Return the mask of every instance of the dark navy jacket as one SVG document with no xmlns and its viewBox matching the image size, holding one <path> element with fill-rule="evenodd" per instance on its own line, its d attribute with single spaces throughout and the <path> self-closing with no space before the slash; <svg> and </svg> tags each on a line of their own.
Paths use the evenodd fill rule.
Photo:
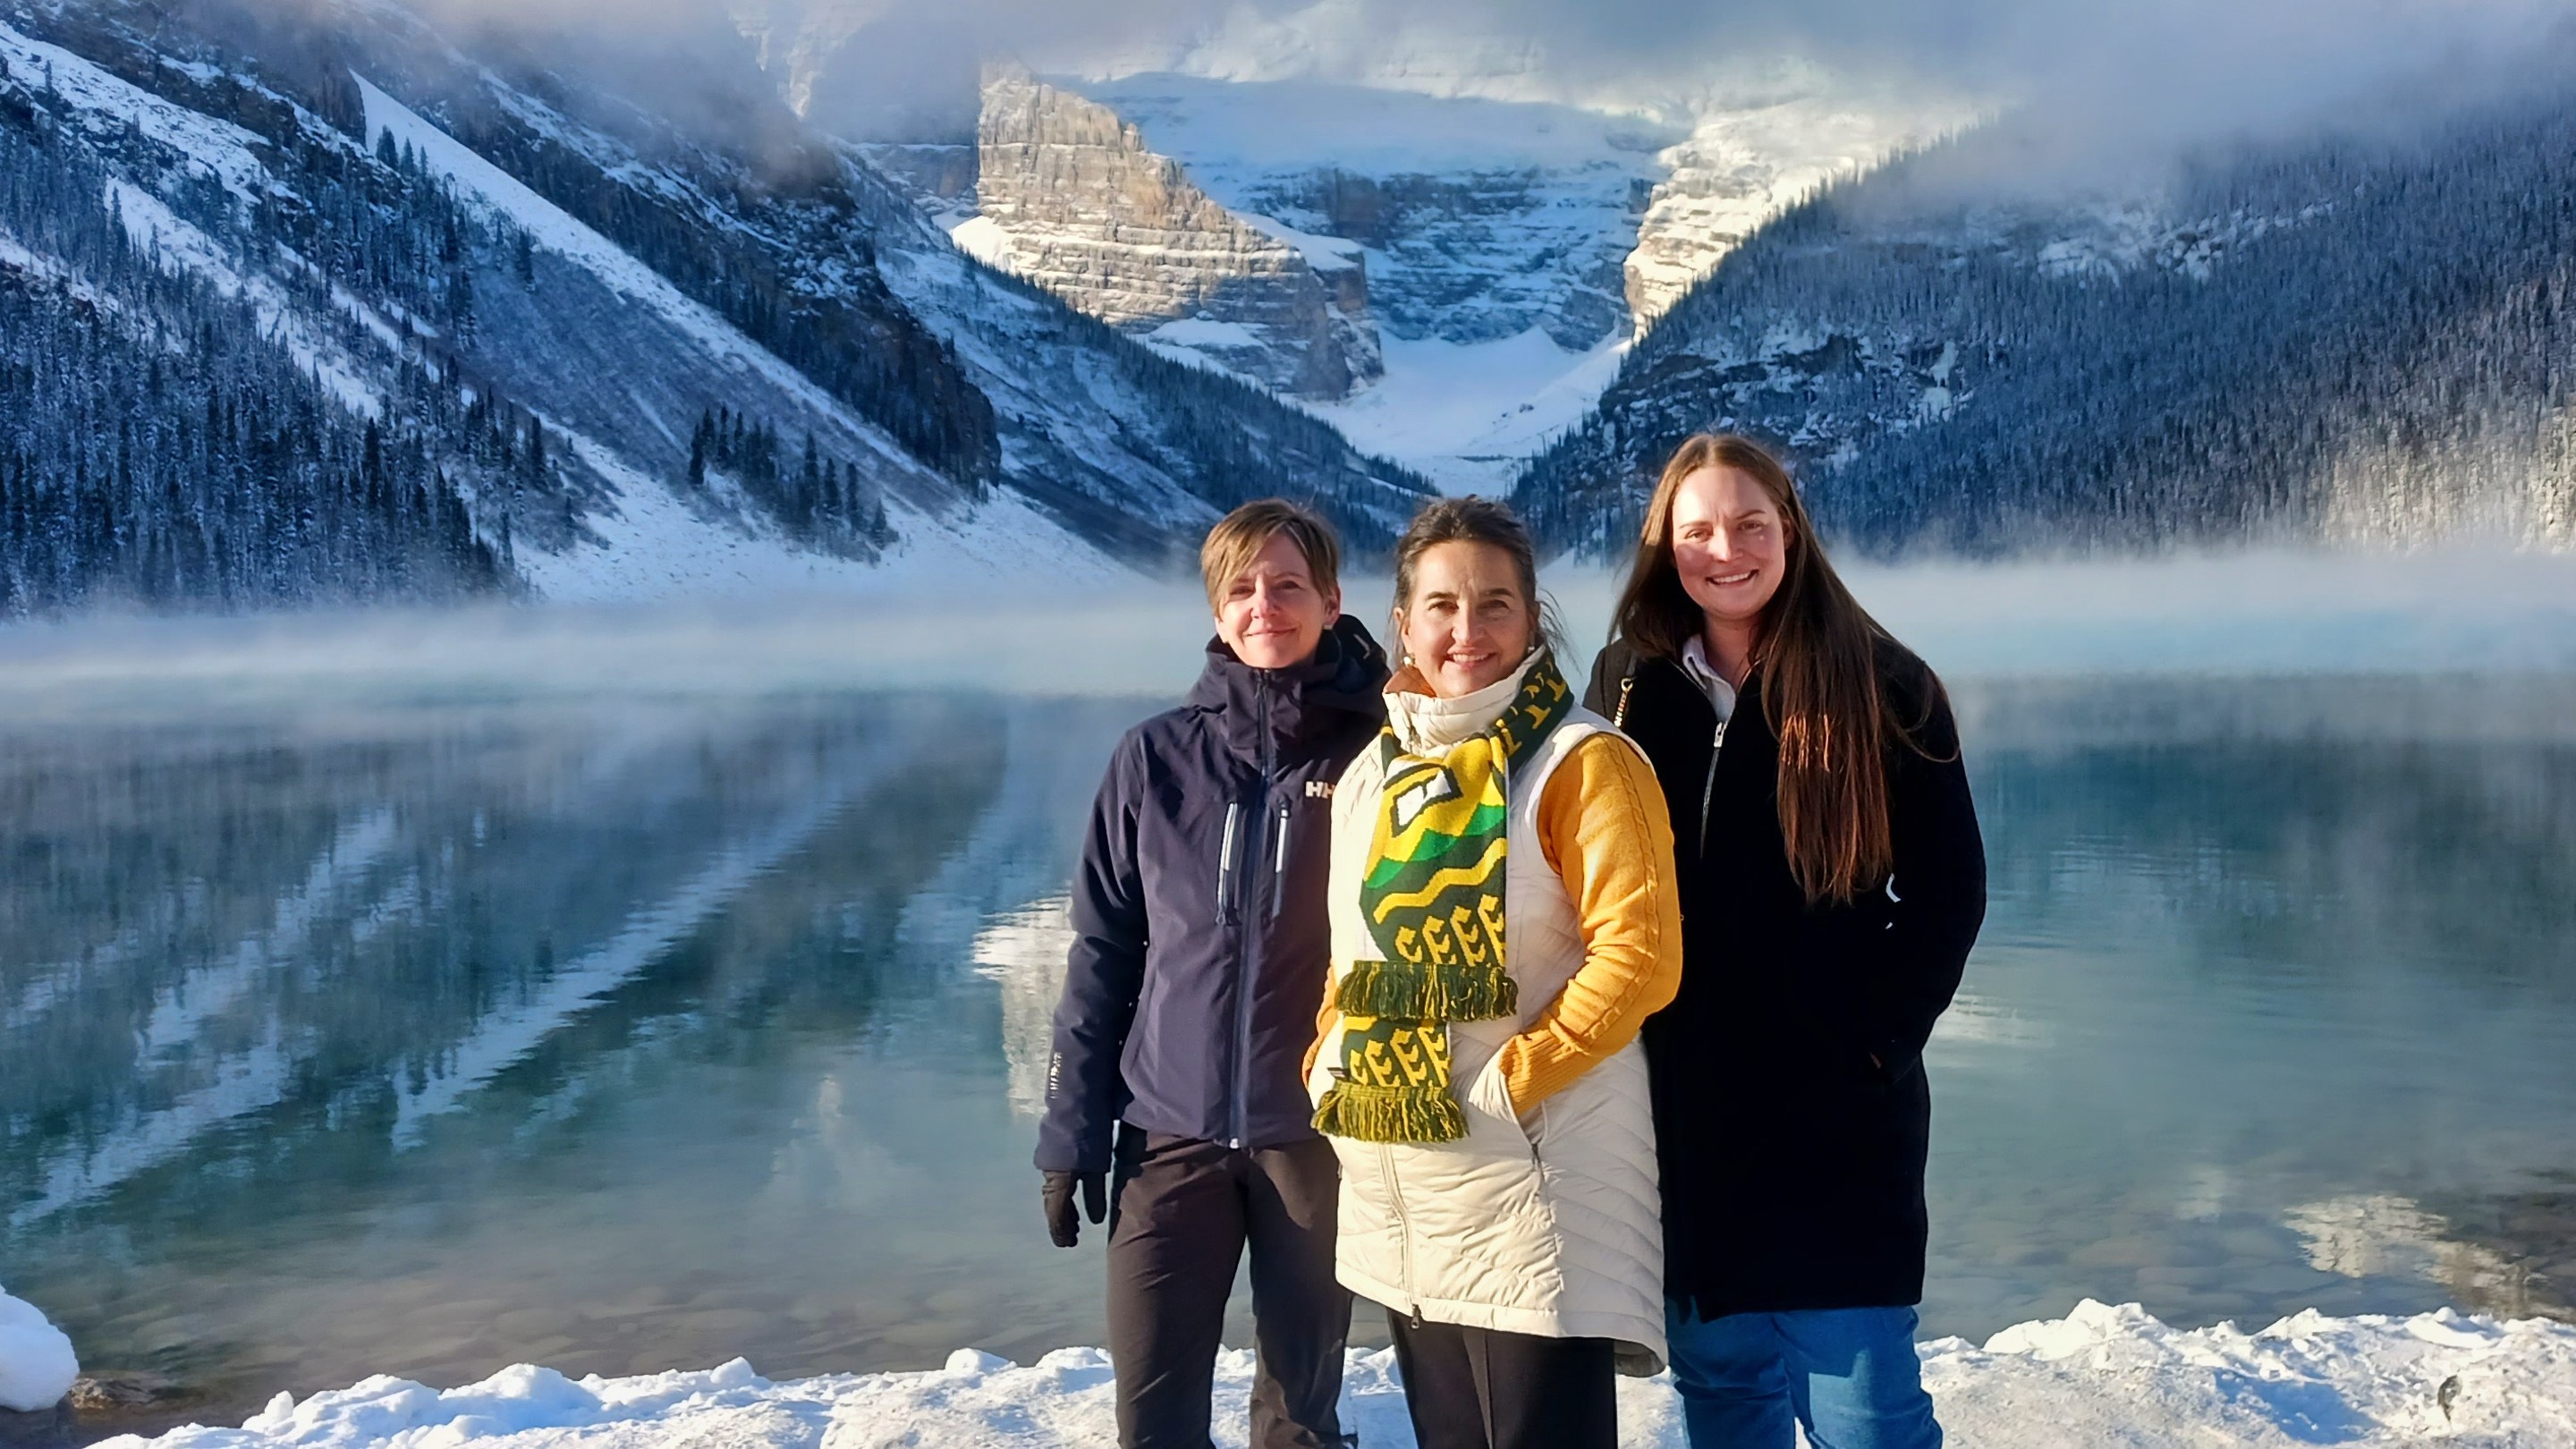
<svg viewBox="0 0 2576 1449">
<path fill-rule="evenodd" d="M 1332 784 L 1384 725 L 1385 654 L 1354 619 L 1341 619 L 1305 666 L 1256 671 L 1212 640 L 1205 670 L 1183 706 L 1145 721 L 1122 739 L 1096 799 L 1070 904 L 1075 939 L 1055 1023 L 1037 1165 L 1047 1171 L 1107 1172 L 1114 1124 L 1254 1149 L 1312 1139 L 1311 1108 L 1299 1070 L 1312 1040 L 1330 966 L 1326 907 Z"/>
</svg>

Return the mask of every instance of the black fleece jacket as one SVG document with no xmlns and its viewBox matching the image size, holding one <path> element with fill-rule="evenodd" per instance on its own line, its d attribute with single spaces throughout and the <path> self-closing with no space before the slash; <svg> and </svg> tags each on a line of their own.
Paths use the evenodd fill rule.
<svg viewBox="0 0 2576 1449">
<path fill-rule="evenodd" d="M 1759 670 L 1745 683 L 1719 749 L 1715 708 L 1675 660 L 1643 657 L 1616 641 L 1598 658 L 1585 703 L 1620 722 L 1653 761 L 1673 816 L 1686 965 L 1678 999 L 1644 1026 L 1660 1156 L 1669 1294 L 1708 1316 L 1739 1312 L 1909 1305 L 1922 1298 L 1927 1228 L 1924 1186 L 1931 1104 L 1920 1052 L 1956 990 L 1986 907 L 1984 850 L 1950 712 L 1922 662 L 1892 643 L 1880 650 L 1881 681 L 1902 721 L 1925 716 L 1915 749 L 1899 743 L 1886 750 L 1895 871 L 1886 886 L 1844 905 L 1810 904 L 1790 873 L 1777 807 L 1778 742 L 1765 712 Z"/>
</svg>

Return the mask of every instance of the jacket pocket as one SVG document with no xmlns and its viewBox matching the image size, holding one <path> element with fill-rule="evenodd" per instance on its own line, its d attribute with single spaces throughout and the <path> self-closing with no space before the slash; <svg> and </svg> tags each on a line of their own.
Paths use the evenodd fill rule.
<svg viewBox="0 0 2576 1449">
<path fill-rule="evenodd" d="M 1503 1152 L 1514 1148 L 1534 1162 L 1539 1159 L 1539 1122 L 1525 1122 L 1512 1105 L 1500 1066 L 1500 1053 L 1494 1054 L 1479 1069 L 1461 1100 L 1467 1108 L 1471 1140 L 1491 1133 L 1492 1151 Z"/>
</svg>

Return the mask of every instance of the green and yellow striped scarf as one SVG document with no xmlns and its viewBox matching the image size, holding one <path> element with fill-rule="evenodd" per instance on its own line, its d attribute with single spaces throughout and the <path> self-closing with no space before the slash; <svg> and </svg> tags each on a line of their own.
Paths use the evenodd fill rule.
<svg viewBox="0 0 2576 1449">
<path fill-rule="evenodd" d="M 1505 970 L 1505 892 L 1510 779 L 1573 706 L 1573 695 L 1551 657 L 1543 654 L 1528 669 L 1518 692 L 1493 725 L 1434 760 L 1404 754 L 1391 727 L 1380 738 L 1384 779 L 1360 904 L 1383 960 L 1354 962 L 1341 981 L 1334 1004 L 1343 1017 L 1341 1060 L 1313 1121 L 1318 1130 L 1331 1135 L 1378 1142 L 1444 1142 L 1462 1139 L 1468 1130 L 1462 1107 L 1452 1091 L 1447 1023 L 1516 1015 L 1517 985 Z"/>
</svg>

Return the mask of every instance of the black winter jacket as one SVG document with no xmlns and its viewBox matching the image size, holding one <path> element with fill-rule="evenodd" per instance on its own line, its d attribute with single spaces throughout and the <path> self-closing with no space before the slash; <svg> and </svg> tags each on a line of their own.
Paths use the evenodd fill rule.
<svg viewBox="0 0 2576 1449">
<path fill-rule="evenodd" d="M 1686 963 L 1677 1000 L 1645 1024 L 1666 1230 L 1667 1292 L 1708 1316 L 1742 1312 L 1912 1305 L 1922 1298 L 1927 1232 L 1924 1185 L 1931 1103 L 1920 1055 L 1937 1017 L 1949 1006 L 1985 911 L 1985 857 L 1953 720 L 1942 701 L 1918 735 L 1926 754 L 1899 744 L 1887 752 L 1894 872 L 1886 887 L 1843 906 L 1809 904 L 1790 872 L 1777 812 L 1778 745 L 1761 698 L 1759 669 L 1745 684 L 1715 759 L 1716 711 L 1675 660 L 1640 657 L 1616 641 L 1597 659 L 1586 704 L 1622 723 L 1655 765 L 1673 817 Z M 1882 684 L 1902 721 L 1921 717 L 1930 671 L 1899 646 L 1881 647 Z"/>
<path fill-rule="evenodd" d="M 1330 964 L 1326 908 L 1332 784 L 1384 724 L 1385 655 L 1360 624 L 1343 617 L 1306 665 L 1271 672 L 1244 666 L 1222 642 L 1210 641 L 1206 668 L 1183 707 L 1149 718 L 1121 740 L 1095 802 L 1070 905 L 1075 940 L 1056 1017 L 1036 1164 L 1048 1171 L 1106 1172 L 1113 1128 L 1121 1119 L 1139 1129 L 1257 1149 L 1315 1138 L 1300 1065 L 1313 1040 Z"/>
</svg>

